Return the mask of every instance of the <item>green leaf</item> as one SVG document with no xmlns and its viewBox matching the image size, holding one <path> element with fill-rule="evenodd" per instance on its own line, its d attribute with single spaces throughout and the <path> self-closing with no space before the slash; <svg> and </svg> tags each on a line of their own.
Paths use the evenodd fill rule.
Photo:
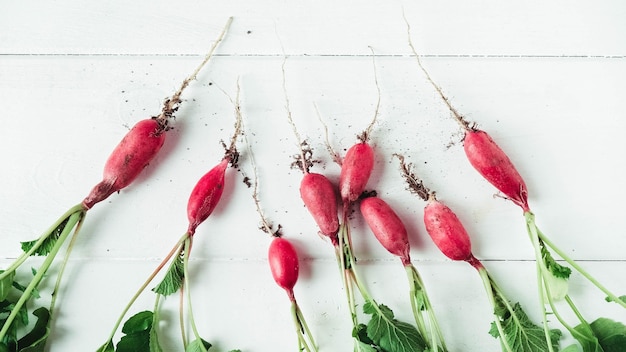
<svg viewBox="0 0 626 352">
<path fill-rule="evenodd" d="M 556 262 L 548 250 L 542 242 L 540 248 L 542 256 L 543 261 L 548 269 L 555 277 L 563 279 L 567 279 L 570 277 L 572 270 L 568 267 L 562 265 Z"/>
<path fill-rule="evenodd" d="M 581 324 L 573 328 L 588 337 L 588 340 L 584 340 L 578 339 L 583 347 L 583 351 L 588 352 L 586 351 L 620 352 L 624 352 L 626 344 L 626 326 L 623 324 L 607 318 L 599 318 L 589 325 L 591 331 Z"/>
<path fill-rule="evenodd" d="M 505 303 L 500 299 L 496 299 L 496 306 L 494 311 L 500 320 L 504 334 L 504 336 L 500 336 L 496 323 L 492 323 L 489 333 L 496 338 L 500 338 L 510 346 L 514 352 L 543 352 L 548 351 L 548 344 L 543 327 L 538 326 L 531 321 L 523 310 L 519 303 L 515 303 L 511 312 Z M 559 342 L 561 335 L 561 331 L 553 328 L 550 332 L 551 343 L 554 350 L 558 350 Z"/>
<path fill-rule="evenodd" d="M 32 330 L 18 341 L 18 350 L 22 352 L 43 352 L 50 332 L 50 313 L 48 309 L 43 307 L 35 309 L 32 314 L 38 318 Z"/>
<path fill-rule="evenodd" d="M 211 344 L 206 341 L 202 339 L 197 339 L 188 344 L 188 345 L 185 351 L 186 352 L 202 352 L 205 350 L 209 350 L 212 346 Z M 201 348 L 204 347 L 204 350 Z"/>
<path fill-rule="evenodd" d="M 153 320 L 152 319 L 154 314 L 150 311 L 144 311 L 136 314 L 127 320 L 124 324 L 121 331 L 125 334 L 129 334 L 138 333 L 142 332 L 147 331 L 151 328 Z"/>
<path fill-rule="evenodd" d="M 356 340 L 363 343 L 367 345 L 373 345 L 374 343 L 369 337 L 367 334 L 367 326 L 364 324 L 358 324 L 353 330 L 352 335 Z"/>
<path fill-rule="evenodd" d="M 13 271 L 10 273 L 0 281 L 0 301 L 2 301 L 6 299 L 10 291 L 13 286 L 13 281 L 15 276 L 15 272 Z M 4 273 L 4 270 L 0 270 L 0 273 Z"/>
<path fill-rule="evenodd" d="M 372 316 L 367 325 L 367 335 L 375 344 L 387 352 L 420 352 L 425 351 L 426 347 L 425 343 L 422 337 L 414 326 L 400 321 L 394 318 L 393 312 L 386 306 L 382 304 L 378 305 L 372 302 L 366 302 L 363 307 L 364 313 Z"/>
<path fill-rule="evenodd" d="M 116 347 L 115 351 L 120 352 L 153 352 L 162 350 L 157 341 L 153 340 L 156 334 L 153 322 L 154 314 L 150 311 L 144 311 L 136 314 L 127 320 L 123 325 L 122 332 L 126 335 L 121 338 Z"/>
<path fill-rule="evenodd" d="M 184 261 L 183 259 L 184 251 L 180 251 L 178 256 L 175 257 L 170 265 L 166 274 L 162 281 L 153 289 L 154 292 L 162 295 L 167 296 L 172 294 L 176 292 L 182 287 L 184 280 Z"/>
<path fill-rule="evenodd" d="M 33 255 L 42 256 L 48 255 L 56 243 L 68 222 L 70 217 L 68 216 L 64 221 L 60 223 L 58 227 L 50 233 L 42 243 L 33 253 Z M 38 240 L 31 241 L 21 242 L 21 247 L 24 252 L 31 250 Z"/>
</svg>

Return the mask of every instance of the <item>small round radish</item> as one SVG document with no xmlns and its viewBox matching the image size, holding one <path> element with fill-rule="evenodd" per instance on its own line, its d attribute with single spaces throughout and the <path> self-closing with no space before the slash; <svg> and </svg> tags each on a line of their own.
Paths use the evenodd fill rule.
<svg viewBox="0 0 626 352">
<path fill-rule="evenodd" d="M 466 131 L 464 142 L 464 149 L 468 159 L 472 166 L 488 181 L 525 211 L 529 211 L 528 200 L 528 192 L 524 181 L 510 160 L 504 152 L 492 139 L 486 132 L 479 130 L 470 130 Z"/>
<path fill-rule="evenodd" d="M 339 227 L 338 213 L 336 193 L 332 184 L 324 175 L 315 173 L 305 173 L 300 185 L 300 195 L 306 207 L 319 227 L 322 234 L 331 238 L 336 237 Z"/>
<path fill-rule="evenodd" d="M 224 185 L 225 172 L 230 160 L 226 158 L 200 178 L 190 195 L 188 202 L 187 211 L 189 223 L 188 233 L 193 236 L 198 225 L 208 218 L 217 205 L 223 193 Z"/>
<path fill-rule="evenodd" d="M 275 237 L 271 243 L 268 252 L 268 259 L 272 275 L 276 283 L 287 292 L 291 299 L 294 300 L 293 289 L 297 281 L 299 272 L 299 262 L 297 253 L 293 245 L 287 240 L 281 237 Z"/>
<path fill-rule="evenodd" d="M 361 142 L 352 146 L 347 152 L 342 163 L 339 184 L 340 192 L 343 203 L 351 203 L 358 199 L 365 189 L 367 183 L 372 171 L 374 163 L 374 152 L 370 145 L 365 142 Z"/>
<path fill-rule="evenodd" d="M 428 202 L 424 210 L 424 221 L 426 229 L 433 241 L 443 254 L 454 261 L 467 260 L 471 260 L 473 257 L 471 250 L 471 242 L 468 234 L 464 227 L 454 212 L 446 205 L 438 201 L 433 196 Z"/>
<path fill-rule="evenodd" d="M 382 246 L 391 253 L 399 257 L 405 265 L 410 264 L 410 250 L 406 228 L 401 220 L 391 207 L 384 201 L 377 197 L 369 197 L 362 200 L 360 205 L 360 209 L 364 219 Z"/>
<path fill-rule="evenodd" d="M 154 119 L 145 119 L 138 122 L 124 137 L 112 152 L 105 165 L 104 169 L 103 180 L 95 186 L 87 197 L 82 202 L 87 209 L 130 184 L 150 162 L 160 150 L 164 143 L 166 135 L 158 122 Z"/>
</svg>

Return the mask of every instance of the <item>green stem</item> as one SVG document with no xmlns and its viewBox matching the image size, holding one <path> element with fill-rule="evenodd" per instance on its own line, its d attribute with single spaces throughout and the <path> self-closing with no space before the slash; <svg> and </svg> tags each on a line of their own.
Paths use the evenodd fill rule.
<svg viewBox="0 0 626 352">
<path fill-rule="evenodd" d="M 610 299 L 624 308 L 626 308 L 626 303 L 616 295 L 610 291 L 576 262 L 561 250 L 544 234 L 536 226 L 534 214 L 527 212 L 526 218 L 529 225 L 535 228 L 538 237 L 560 257 L 564 260 L 577 271 L 600 290 L 610 298 Z"/>
<path fill-rule="evenodd" d="M 426 292 L 425 287 L 417 270 L 411 263 L 405 266 L 409 283 L 412 309 L 415 317 L 417 326 L 424 337 L 430 335 L 431 339 L 431 346 L 427 346 L 434 352 L 438 352 L 441 346 L 442 352 L 448 351 L 443 337 L 443 335 L 429 298 Z M 428 315 L 428 319 L 429 323 L 427 328 L 421 309 L 417 306 L 419 299 L 417 292 L 420 292 L 423 300 L 424 308 Z M 425 333 L 427 329 L 431 333 L 429 334 Z"/>
<path fill-rule="evenodd" d="M 35 253 L 35 252 L 48 237 L 65 221 L 72 215 L 88 211 L 81 205 L 83 204 L 79 204 L 72 207 L 68 210 L 51 225 L 38 239 L 28 251 L 24 252 L 7 268 L 0 274 L 0 280 L 4 279 L 7 276 L 12 272 L 13 272 L 31 256 Z"/>
<path fill-rule="evenodd" d="M 526 219 L 526 223 L 527 231 L 534 249 L 537 266 L 538 287 L 539 293 L 539 298 L 542 309 L 542 321 L 545 335 L 550 351 L 552 352 L 552 343 L 550 335 L 550 330 L 548 326 L 545 297 L 548 297 L 548 302 L 553 312 L 561 324 L 571 331 L 570 327 L 565 322 L 561 317 L 552 301 L 550 289 L 548 282 L 543 277 L 549 272 L 542 257 L 540 240 L 538 235 L 536 226 L 534 224 L 534 214 L 527 212 L 524 215 Z"/>
<path fill-rule="evenodd" d="M 295 327 L 298 338 L 299 351 L 316 352 L 318 351 L 316 344 L 306 322 L 302 313 L 295 299 L 293 299 L 291 305 L 291 312 Z"/>
<path fill-rule="evenodd" d="M 73 234 L 71 238 L 60 268 L 51 297 L 50 309 L 49 310 L 51 316 L 52 316 L 58 295 L 58 292 L 60 289 L 62 277 L 68 262 L 71 253 L 81 228 L 86 215 L 86 211 L 82 211 L 81 216 L 76 226 Z"/>
<path fill-rule="evenodd" d="M 350 270 L 346 261 L 345 252 L 346 245 L 344 239 L 345 223 L 340 226 L 338 244 L 335 248 L 335 252 L 337 260 L 339 267 L 340 273 L 345 291 L 352 322 L 355 329 L 358 325 L 358 322 L 356 308 L 356 303 L 354 297 L 353 289 L 349 274 Z"/>
<path fill-rule="evenodd" d="M 497 306 L 496 298 L 494 294 L 495 290 L 494 287 L 494 283 L 489 274 L 485 268 L 481 266 L 482 267 L 477 268 L 480 276 L 482 280 L 490 302 L 494 310 L 494 314 L 495 322 L 500 338 L 501 343 L 505 350 L 509 352 L 513 351 L 511 347 L 506 339 L 504 331 L 499 316 L 495 314 L 495 309 Z M 508 310 L 510 306 L 506 299 L 502 301 L 505 302 Z"/>
<path fill-rule="evenodd" d="M 184 314 L 184 300 L 186 289 L 184 280 L 181 284 L 179 295 L 179 304 L 178 308 L 179 312 L 179 320 L 180 332 L 183 346 L 183 350 L 186 350 L 188 345 L 187 333 L 186 332 Z"/>
<path fill-rule="evenodd" d="M 173 255 L 179 252 L 181 246 L 189 235 L 190 234 L 185 233 L 181 238 L 166 256 L 152 273 L 136 292 L 131 299 L 126 305 L 115 323 L 113 328 L 107 340 L 108 341 L 112 340 L 117 330 L 121 324 L 125 316 L 130 309 L 133 304 L 162 269 L 165 265 L 169 262 Z M 157 295 L 157 303 L 158 301 L 158 293 Z"/>
<path fill-rule="evenodd" d="M 205 348 L 195 322 L 192 305 L 190 285 L 189 282 L 189 274 L 188 270 L 189 258 L 193 241 L 193 237 L 189 236 L 185 241 L 184 246 L 183 268 L 184 274 L 184 283 L 186 290 L 186 295 L 189 319 L 194 337 L 199 341 L 199 345 L 202 352 L 207 352 L 206 348 Z"/>
<path fill-rule="evenodd" d="M 16 303 L 10 314 L 6 319 L 4 324 L 0 332 L 0 341 L 3 340 L 13 322 L 21 308 L 31 296 L 32 292 L 38 285 L 41 281 L 54 260 L 60 249 L 74 227 L 80 220 L 82 217 L 83 213 L 82 211 L 71 214 L 57 241 L 38 270 L 36 274 L 29 284 L 25 289 L 20 298 Z"/>
</svg>

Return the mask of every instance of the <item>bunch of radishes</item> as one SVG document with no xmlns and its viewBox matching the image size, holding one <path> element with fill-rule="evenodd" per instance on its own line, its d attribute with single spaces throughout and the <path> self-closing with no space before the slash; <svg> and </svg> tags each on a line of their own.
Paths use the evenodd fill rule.
<svg viewBox="0 0 626 352">
<path fill-rule="evenodd" d="M 58 292 L 61 284 L 61 280 L 75 240 L 87 213 L 91 208 L 132 183 L 163 147 L 171 121 L 182 102 L 181 95 L 209 60 L 218 44 L 222 40 L 232 21 L 230 17 L 219 37 L 201 63 L 189 77 L 185 79 L 178 90 L 164 102 L 160 115 L 137 122 L 124 137 L 110 155 L 104 166 L 103 178 L 80 203 L 70 208 L 41 235 L 35 240 L 22 243 L 23 253 L 7 268 L 0 271 L 0 301 L 4 312 L 0 316 L 0 351 L 20 351 L 43 350 L 48 338 Z M 71 239 L 56 279 L 49 308 L 39 307 L 32 313 L 39 319 L 34 326 L 30 328 L 26 304 L 39 295 L 38 288 L 68 238 Z M 25 287 L 15 280 L 17 270 L 25 263 L 30 256 L 45 256 L 43 263 L 36 269 L 32 269 L 33 277 Z M 24 328 L 31 329 L 27 334 L 21 334 Z"/>
</svg>

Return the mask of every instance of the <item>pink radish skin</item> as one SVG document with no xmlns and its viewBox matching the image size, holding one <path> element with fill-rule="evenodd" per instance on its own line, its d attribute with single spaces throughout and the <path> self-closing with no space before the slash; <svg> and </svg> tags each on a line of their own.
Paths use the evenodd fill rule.
<svg viewBox="0 0 626 352">
<path fill-rule="evenodd" d="M 367 183 L 372 171 L 374 162 L 374 152 L 370 145 L 364 142 L 353 145 L 347 152 L 342 163 L 339 184 L 340 192 L 343 202 L 347 204 L 356 201 L 365 189 Z"/>
<path fill-rule="evenodd" d="M 293 245 L 287 240 L 281 237 L 275 237 L 271 243 L 268 252 L 268 259 L 272 275 L 276 283 L 285 290 L 292 301 L 295 301 L 293 289 L 297 281 L 299 273 L 299 261 L 297 253 Z"/>
<path fill-rule="evenodd" d="M 303 178 L 300 185 L 300 195 L 306 207 L 319 227 L 322 234 L 331 238 L 331 240 L 337 241 L 337 235 L 339 227 L 337 200 L 334 187 L 330 180 L 323 175 L 315 173 L 306 173 Z"/>
<path fill-rule="evenodd" d="M 468 159 L 472 166 L 488 181 L 516 204 L 521 207 L 524 212 L 530 211 L 528 203 L 528 192 L 524 181 L 508 157 L 486 132 L 479 130 L 468 130 L 465 135 L 464 144 L 464 149 Z"/>
<path fill-rule="evenodd" d="M 410 265 L 410 248 L 406 228 L 401 220 L 391 207 L 387 203 L 381 199 L 376 197 L 371 197 L 361 200 L 360 209 L 364 219 L 382 246 L 391 253 L 399 257 L 404 265 Z"/>
<path fill-rule="evenodd" d="M 444 204 L 436 200 L 431 198 L 426 206 L 424 210 L 424 221 L 426 229 L 431 238 L 440 251 L 449 258 L 456 261 L 471 261 L 473 257 L 471 250 L 471 242 L 468 234 L 464 227 L 454 212 Z"/>
<path fill-rule="evenodd" d="M 189 223 L 188 234 L 193 235 L 198 225 L 208 218 L 217 205 L 222 195 L 224 187 L 225 170 L 228 166 L 230 160 L 226 158 L 203 176 L 196 184 L 191 193 L 188 202 L 187 211 Z"/>
<path fill-rule="evenodd" d="M 104 170 L 103 180 L 94 187 L 82 203 L 85 208 L 89 209 L 112 194 L 128 186 L 152 160 L 164 144 L 166 134 L 155 119 L 146 119 L 138 122 L 124 137 L 112 152 L 105 165 Z"/>
</svg>

